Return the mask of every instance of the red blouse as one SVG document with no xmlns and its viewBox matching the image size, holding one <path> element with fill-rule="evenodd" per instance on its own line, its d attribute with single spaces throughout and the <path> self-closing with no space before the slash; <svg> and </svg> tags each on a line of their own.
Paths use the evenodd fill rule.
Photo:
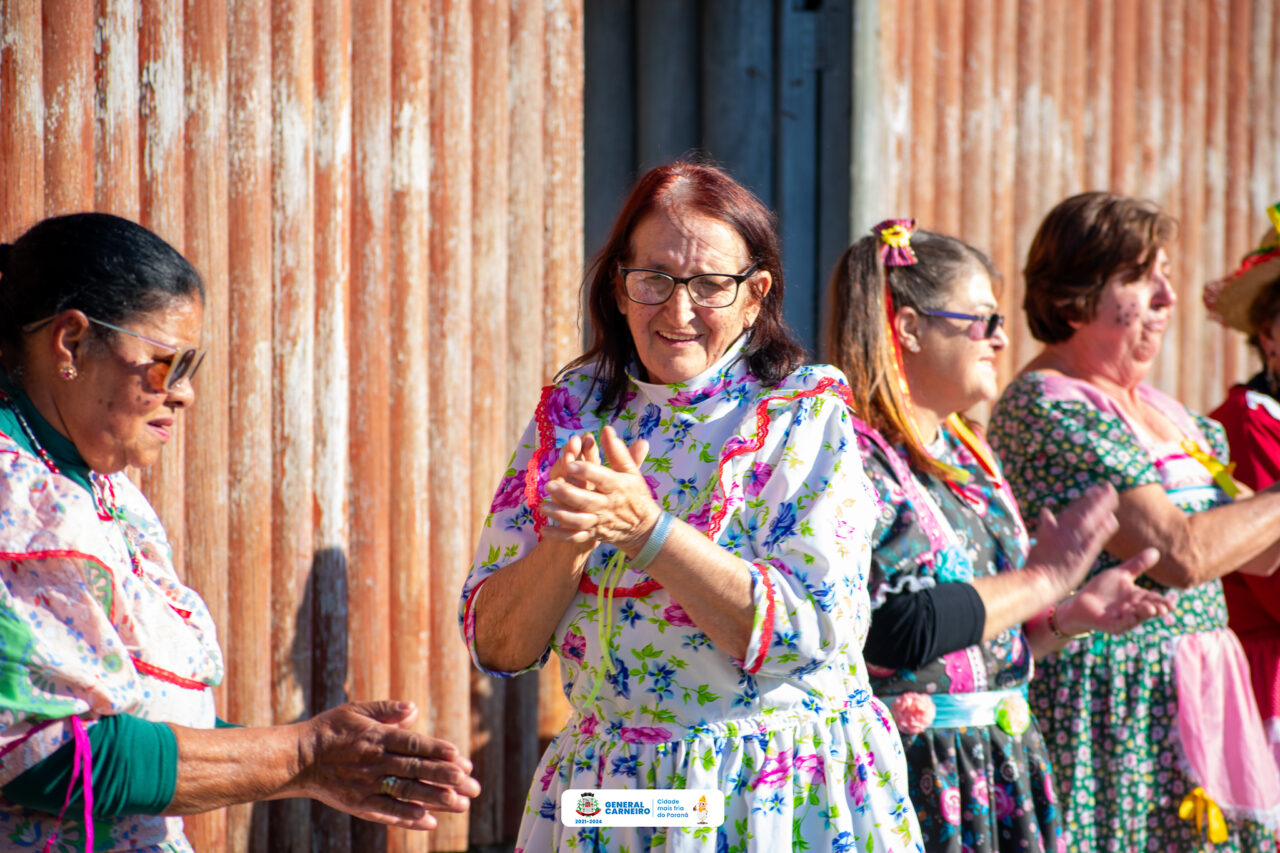
<svg viewBox="0 0 1280 853">
<path fill-rule="evenodd" d="M 1225 429 L 1235 467 L 1234 477 L 1255 490 L 1265 488 L 1280 478 L 1280 401 L 1254 388 L 1238 385 L 1231 388 L 1226 401 L 1210 415 L 1222 423 Z M 1228 606 L 1230 627 L 1241 637 L 1263 635 L 1280 637 L 1280 571 L 1268 578 L 1238 573 L 1224 575 L 1222 583 Z"/>
</svg>

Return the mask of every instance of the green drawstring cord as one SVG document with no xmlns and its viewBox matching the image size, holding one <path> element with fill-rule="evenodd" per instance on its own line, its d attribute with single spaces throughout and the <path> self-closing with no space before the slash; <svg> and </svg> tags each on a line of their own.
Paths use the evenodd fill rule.
<svg viewBox="0 0 1280 853">
<path fill-rule="evenodd" d="M 614 625 L 612 605 L 614 592 L 620 583 L 625 570 L 626 555 L 619 548 L 606 564 L 601 582 L 597 589 L 597 608 L 599 615 L 597 626 L 599 647 L 604 651 L 602 665 L 587 700 L 587 704 L 594 704 L 605 680 L 614 673 L 612 649 L 612 634 Z"/>
<path fill-rule="evenodd" d="M 597 609 L 600 617 L 597 623 L 598 642 L 603 654 L 603 662 L 586 701 L 590 705 L 594 705 L 604 682 L 614 673 L 612 646 L 612 635 L 615 625 L 613 617 L 613 598 L 615 590 L 620 584 L 627 567 L 627 560 L 624 552 L 619 548 L 605 564 L 601 582 L 597 589 Z M 718 468 L 707 483 L 695 496 L 690 508 L 697 508 L 710 498 L 718 481 Z"/>
</svg>

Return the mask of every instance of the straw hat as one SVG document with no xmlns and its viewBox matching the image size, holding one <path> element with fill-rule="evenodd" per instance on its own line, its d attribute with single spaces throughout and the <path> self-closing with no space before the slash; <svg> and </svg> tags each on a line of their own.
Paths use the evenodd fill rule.
<svg viewBox="0 0 1280 853">
<path fill-rule="evenodd" d="M 1280 281 L 1280 202 L 1266 210 L 1274 227 L 1264 235 L 1258 249 L 1244 256 L 1238 269 L 1228 277 L 1210 283 L 1204 288 L 1204 302 L 1211 315 L 1225 325 L 1251 335 L 1257 331 L 1251 327 L 1249 316 L 1253 302 L 1269 284 Z"/>
</svg>

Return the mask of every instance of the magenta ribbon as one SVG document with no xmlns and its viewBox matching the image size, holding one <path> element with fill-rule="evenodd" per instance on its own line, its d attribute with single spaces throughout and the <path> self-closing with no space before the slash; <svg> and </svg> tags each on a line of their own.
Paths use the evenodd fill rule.
<svg viewBox="0 0 1280 853">
<path fill-rule="evenodd" d="M 78 716 L 70 716 L 74 747 L 72 772 L 63 806 L 57 818 L 59 825 L 70 804 L 77 778 L 81 778 L 83 789 L 86 853 L 92 853 L 94 846 L 94 830 L 92 812 L 92 761 L 91 746 L 85 727 Z M 57 837 L 56 829 L 48 839 L 43 849 L 43 853 L 49 853 Z"/>
</svg>

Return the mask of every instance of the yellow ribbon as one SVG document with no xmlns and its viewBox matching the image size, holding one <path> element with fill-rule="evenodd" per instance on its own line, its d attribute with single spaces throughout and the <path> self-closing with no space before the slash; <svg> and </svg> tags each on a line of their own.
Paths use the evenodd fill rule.
<svg viewBox="0 0 1280 853">
<path fill-rule="evenodd" d="M 1184 439 L 1181 443 L 1183 450 L 1207 469 L 1220 488 L 1230 497 L 1234 499 L 1240 493 L 1240 487 L 1232 476 L 1235 466 L 1235 462 L 1225 465 L 1211 454 L 1203 450 L 1194 442 L 1189 439 Z"/>
<path fill-rule="evenodd" d="M 1217 804 L 1205 794 L 1203 788 L 1197 787 L 1182 800 L 1178 810 L 1179 818 L 1190 821 L 1194 817 L 1197 833 L 1201 832 L 1207 824 L 1208 838 L 1211 843 L 1221 843 L 1227 841 L 1229 836 L 1225 820 L 1221 810 Z"/>
<path fill-rule="evenodd" d="M 1280 236 L 1280 203 L 1277 203 L 1266 209 L 1267 214 L 1274 226 L 1278 236 Z"/>
<path fill-rule="evenodd" d="M 988 477 L 999 486 L 1001 480 L 1000 470 L 997 463 L 986 444 L 971 430 L 958 413 L 953 413 L 947 419 L 947 423 L 950 429 L 974 455 L 979 461 Z M 966 480 L 961 482 L 967 482 L 968 472 L 965 472 Z"/>
</svg>

